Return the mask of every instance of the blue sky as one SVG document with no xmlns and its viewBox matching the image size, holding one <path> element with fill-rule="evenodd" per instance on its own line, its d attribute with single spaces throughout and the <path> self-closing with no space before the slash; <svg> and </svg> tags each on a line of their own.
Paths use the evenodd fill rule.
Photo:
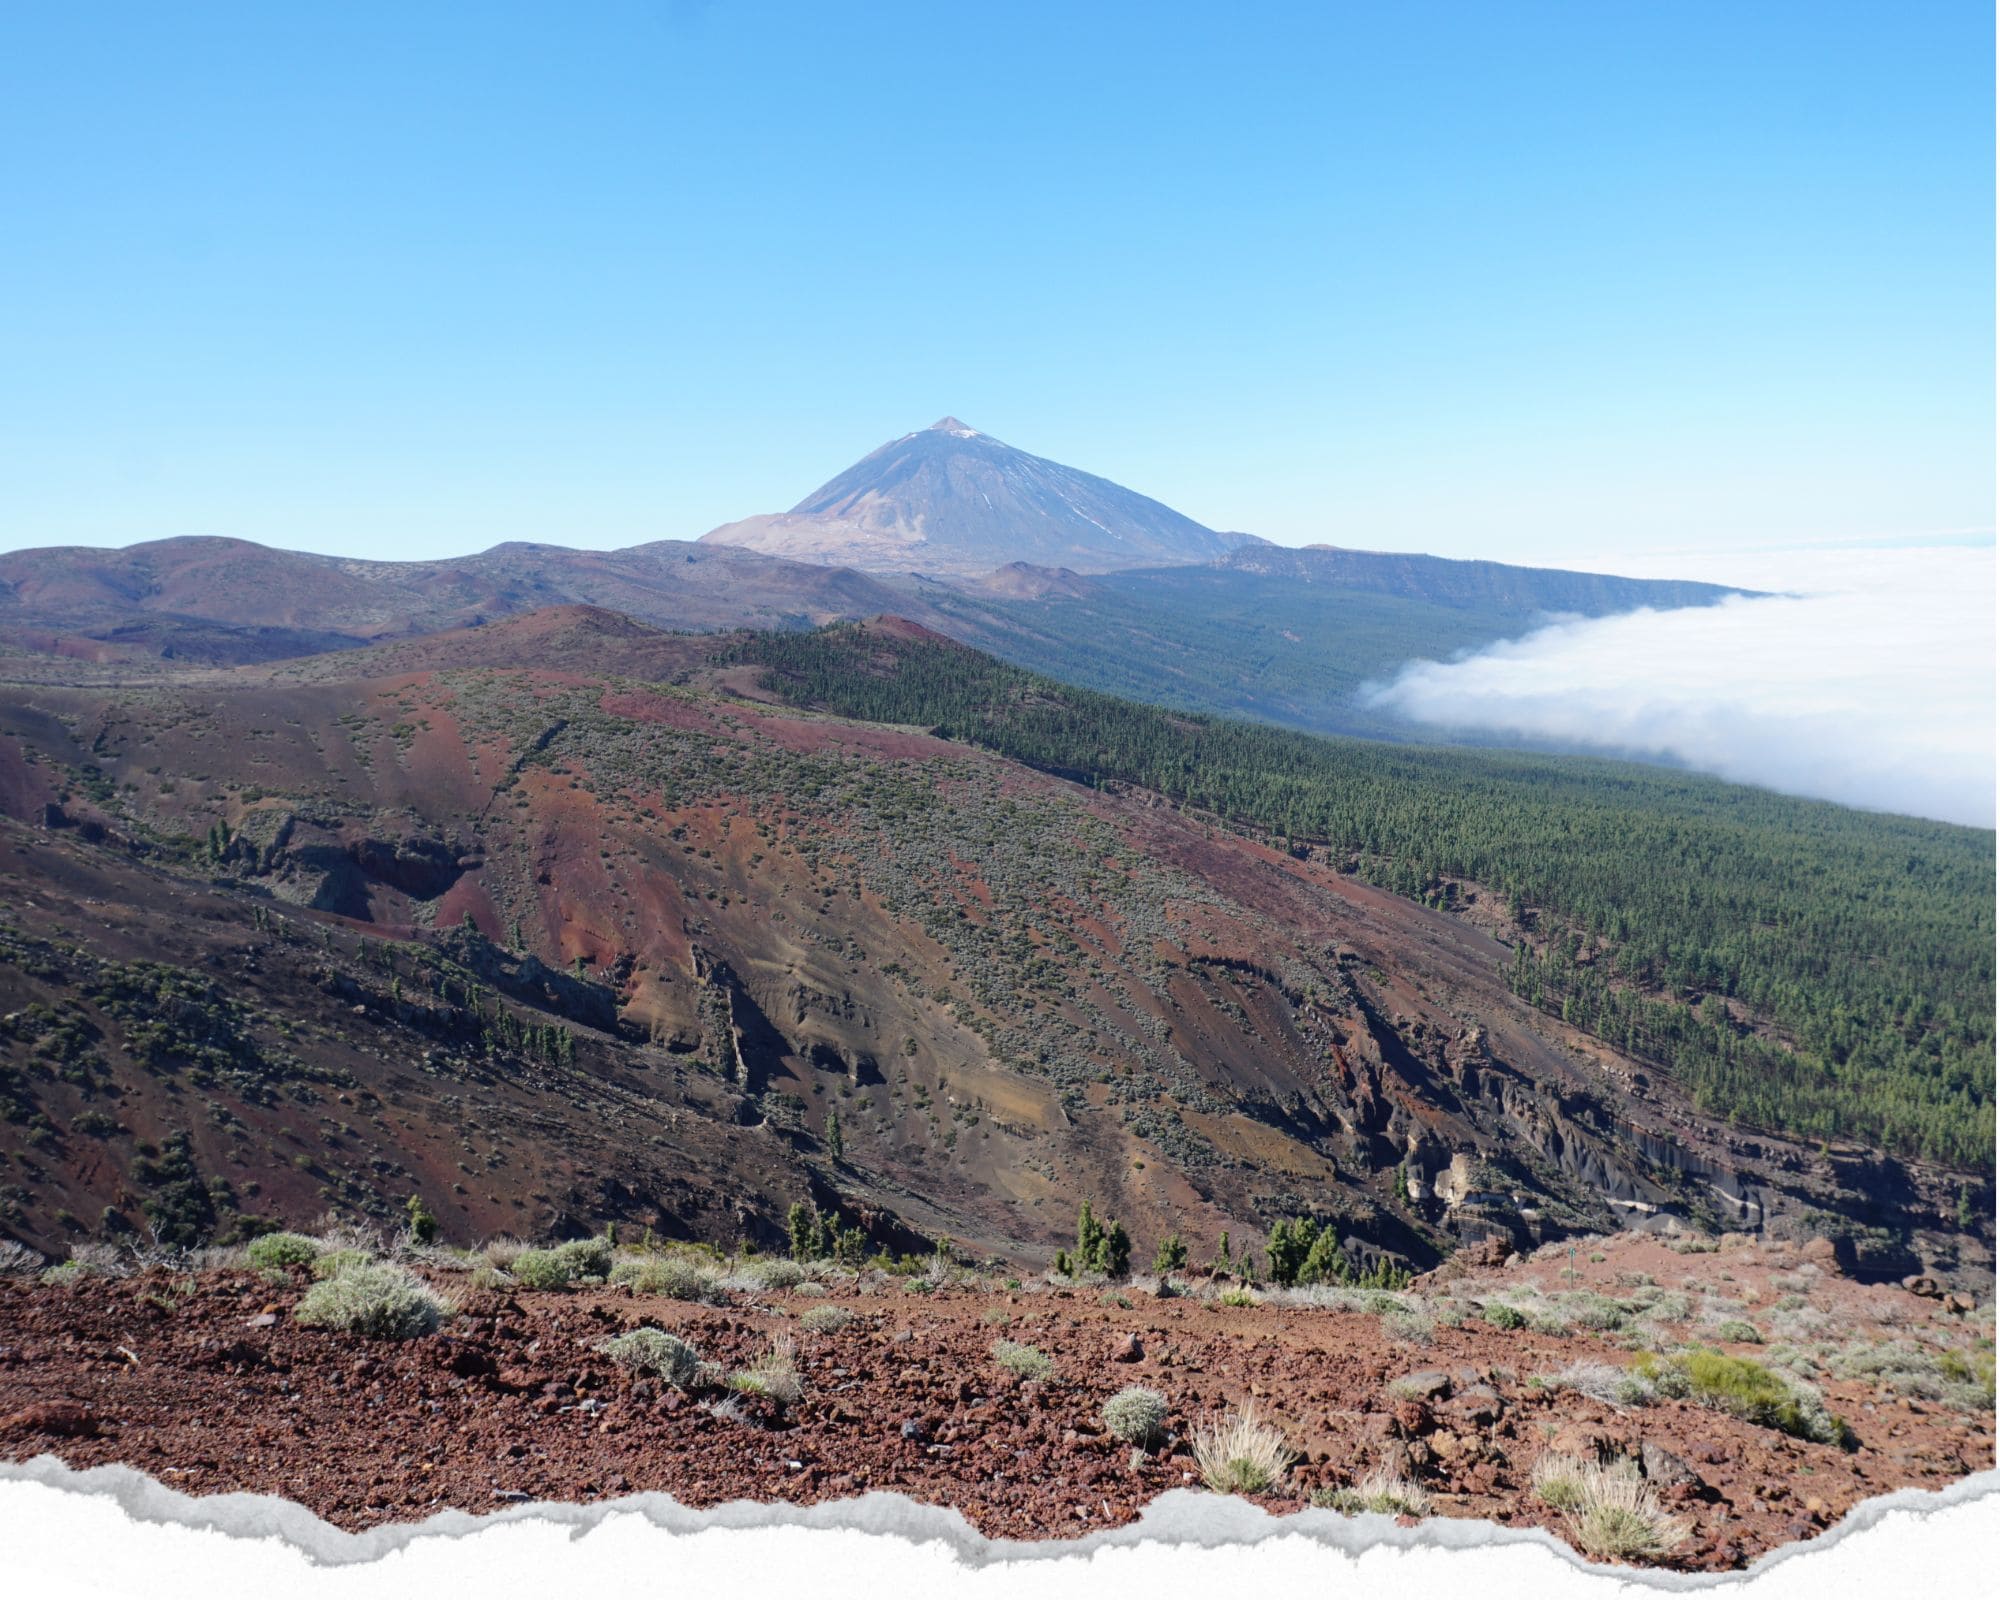
<svg viewBox="0 0 2000 1600">
<path fill-rule="evenodd" d="M 364 556 L 446 555 L 517 537 L 602 546 L 698 534 L 726 519 L 785 507 L 879 442 L 950 412 L 1013 443 L 1121 480 L 1208 522 L 1277 538 L 1515 558 L 1984 534 L 1993 524 L 1993 18 L 1986 4 L 1587 3 L 1256 7 L 899 5 L 7 6 L 0 38 L 0 547 L 215 533 Z"/>
</svg>

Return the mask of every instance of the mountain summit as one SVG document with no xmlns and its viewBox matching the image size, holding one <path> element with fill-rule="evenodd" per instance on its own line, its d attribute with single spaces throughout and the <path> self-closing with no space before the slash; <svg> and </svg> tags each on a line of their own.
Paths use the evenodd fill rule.
<svg viewBox="0 0 2000 1600">
<path fill-rule="evenodd" d="M 1217 533 L 1158 502 L 1104 479 L 1019 450 L 947 416 L 925 430 L 905 435 L 881 447 L 807 497 L 787 513 L 749 518 L 712 530 L 703 542 L 747 547 L 772 555 L 880 571 L 976 576 L 1018 562 L 1085 573 L 1212 562 L 1245 542 L 1245 536 Z"/>
</svg>

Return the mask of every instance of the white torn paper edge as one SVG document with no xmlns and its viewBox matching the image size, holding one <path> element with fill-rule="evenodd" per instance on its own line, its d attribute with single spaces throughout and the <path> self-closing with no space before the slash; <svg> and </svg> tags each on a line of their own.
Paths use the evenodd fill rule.
<svg viewBox="0 0 2000 1600">
<path fill-rule="evenodd" d="M 960 1513 L 884 1492 L 806 1507 L 743 1500 L 699 1511 L 652 1492 L 584 1505 L 520 1504 L 478 1516 L 459 1510 L 348 1534 L 281 1497 L 237 1493 L 190 1497 L 124 1465 L 74 1471 L 51 1456 L 0 1466 L 0 1538 L 7 1576 L 29 1594 L 265 1595 L 282 1583 L 288 1600 L 323 1594 L 470 1595 L 673 1592 L 701 1596 L 757 1591 L 787 1600 L 786 1583 L 811 1600 L 939 1593 L 1033 1592 L 1039 1600 L 1103 1600 L 1106 1595 L 1330 1592 L 1557 1596 L 1745 1588 L 1759 1600 L 1937 1593 L 1937 1600 L 1983 1587 L 2000 1529 L 2000 1472 L 1982 1471 L 1938 1492 L 1904 1490 L 1859 1504 L 1826 1535 L 1771 1551 L 1744 1573 L 1697 1575 L 1594 1566 L 1546 1532 L 1443 1517 L 1404 1527 L 1386 1517 L 1308 1510 L 1277 1518 L 1244 1501 L 1178 1489 L 1159 1496 L 1133 1524 L 1068 1541 L 987 1540 Z"/>
</svg>

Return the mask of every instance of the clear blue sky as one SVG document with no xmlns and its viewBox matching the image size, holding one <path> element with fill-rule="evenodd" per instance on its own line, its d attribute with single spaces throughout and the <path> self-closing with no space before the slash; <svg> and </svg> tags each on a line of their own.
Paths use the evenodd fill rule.
<svg viewBox="0 0 2000 1600">
<path fill-rule="evenodd" d="M 604 546 L 697 534 L 728 518 L 785 507 L 877 443 L 951 412 L 1010 442 L 1123 481 L 1210 523 L 1279 538 L 1518 557 L 1572 550 L 1887 537 L 1990 528 L 1993 518 L 1993 20 L 1985 0 L 1271 6 L 870 4 L 158 5 L 0 7 L 0 547 L 213 533 L 359 555 L 447 555 L 515 537 Z"/>
</svg>

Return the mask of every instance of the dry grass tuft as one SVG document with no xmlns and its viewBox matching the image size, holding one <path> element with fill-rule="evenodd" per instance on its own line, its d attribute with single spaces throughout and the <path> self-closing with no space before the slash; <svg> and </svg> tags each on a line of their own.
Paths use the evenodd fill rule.
<svg viewBox="0 0 2000 1600">
<path fill-rule="evenodd" d="M 1190 1442 L 1200 1477 L 1207 1488 L 1220 1494 L 1253 1494 L 1270 1492 L 1288 1477 L 1295 1453 L 1281 1431 L 1258 1420 L 1253 1409 L 1246 1407 L 1229 1417 L 1209 1420 L 1195 1425 Z"/>
<path fill-rule="evenodd" d="M 1692 1522 L 1671 1516 L 1661 1507 L 1656 1493 L 1629 1459 L 1603 1464 L 1564 1454 L 1548 1453 L 1536 1460 L 1532 1476 L 1534 1491 L 1542 1501 L 1565 1516 L 1580 1547 L 1594 1559 L 1633 1562 L 1655 1562 L 1669 1555 L 1692 1534 Z"/>
</svg>

